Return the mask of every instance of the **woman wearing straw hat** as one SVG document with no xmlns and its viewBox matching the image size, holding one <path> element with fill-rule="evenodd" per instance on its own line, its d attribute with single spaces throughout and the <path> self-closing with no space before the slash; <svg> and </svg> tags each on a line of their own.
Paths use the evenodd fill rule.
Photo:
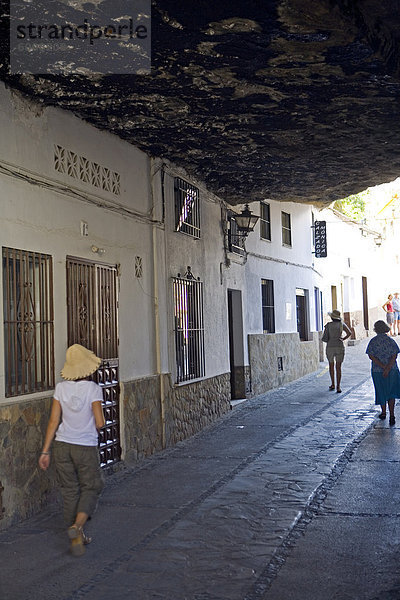
<svg viewBox="0 0 400 600">
<path fill-rule="evenodd" d="M 337 393 L 341 393 L 341 368 L 345 353 L 344 340 L 350 337 L 351 331 L 347 325 L 342 321 L 340 312 L 336 309 L 329 313 L 328 313 L 332 320 L 332 321 L 325 325 L 322 340 L 327 343 L 326 350 L 326 355 L 328 360 L 331 383 L 329 390 L 335 390 L 335 361 L 336 363 L 336 387 Z M 342 336 L 344 330 L 345 335 L 343 338 Z"/>
<path fill-rule="evenodd" d="M 77 343 L 67 348 L 65 364 L 61 372 L 64 381 L 56 385 L 44 443 L 39 459 L 39 467 L 45 471 L 50 465 L 50 449 L 54 436 L 54 460 L 63 499 L 63 511 L 70 541 L 70 548 L 73 555 L 80 556 L 85 552 L 85 545 L 91 541 L 84 533 L 83 528 L 87 520 L 94 511 L 103 486 L 103 479 L 99 464 L 98 449 L 98 432 L 105 424 L 102 406 L 102 390 L 95 382 L 85 379 L 97 370 L 102 360 L 93 353 Z"/>
<path fill-rule="evenodd" d="M 391 327 L 382 320 L 378 320 L 374 325 L 374 331 L 378 334 L 371 339 L 366 349 L 366 352 L 371 360 L 371 374 L 375 390 L 375 404 L 381 405 L 381 412 L 378 417 L 383 420 L 386 418 L 386 404 L 388 404 L 390 416 L 389 421 L 389 425 L 395 425 L 395 419 L 394 411 L 396 398 L 400 398 L 400 373 L 397 364 L 397 356 L 400 351 L 400 349 L 396 342 L 387 335 Z"/>
</svg>

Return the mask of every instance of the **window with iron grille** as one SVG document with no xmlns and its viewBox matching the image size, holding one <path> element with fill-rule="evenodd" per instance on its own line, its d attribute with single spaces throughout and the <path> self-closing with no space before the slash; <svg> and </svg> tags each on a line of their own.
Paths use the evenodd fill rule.
<svg viewBox="0 0 400 600">
<path fill-rule="evenodd" d="M 239 230 L 236 222 L 233 217 L 234 213 L 228 213 L 228 233 L 227 231 L 228 239 L 228 249 L 230 252 L 244 256 L 246 254 L 245 245 L 245 237 Z"/>
<path fill-rule="evenodd" d="M 291 220 L 291 215 L 288 213 L 282 211 L 281 216 L 282 214 L 282 244 L 286 246 L 292 246 Z"/>
<path fill-rule="evenodd" d="M 272 280 L 262 279 L 261 282 L 262 308 L 263 329 L 264 333 L 275 333 L 275 327 L 274 304 L 274 286 Z"/>
<path fill-rule="evenodd" d="M 190 267 L 184 277 L 179 276 L 173 279 L 174 307 L 174 326 L 176 361 L 176 379 L 177 383 L 203 377 L 205 373 L 204 338 L 203 307 L 203 283 L 192 275 Z"/>
<path fill-rule="evenodd" d="M 52 258 L 48 255 L 3 247 L 3 300 L 5 375 L 5 396 L 10 397 L 47 390 L 54 388 L 54 335 Z"/>
<path fill-rule="evenodd" d="M 184 233 L 196 238 L 200 238 L 200 215 L 199 190 L 194 186 L 179 178 L 175 178 L 174 186 L 175 200 L 175 227 L 176 231 Z"/>
<path fill-rule="evenodd" d="M 271 232 L 270 211 L 270 205 L 264 202 L 260 202 L 260 238 L 271 241 Z"/>
</svg>

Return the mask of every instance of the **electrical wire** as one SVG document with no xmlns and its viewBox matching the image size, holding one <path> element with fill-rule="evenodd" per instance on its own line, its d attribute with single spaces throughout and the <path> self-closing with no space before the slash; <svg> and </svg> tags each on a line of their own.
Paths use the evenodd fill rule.
<svg viewBox="0 0 400 600">
<path fill-rule="evenodd" d="M 0 165 L 0 173 L 29 184 L 34 185 L 53 192 L 63 194 L 103 209 L 111 211 L 132 219 L 160 226 L 164 226 L 164 222 L 153 219 L 147 215 L 128 208 L 110 200 L 105 200 L 98 196 L 80 191 L 72 186 L 63 184 L 55 180 L 47 179 L 43 177 L 39 177 L 34 173 L 29 170 L 18 168 L 1 160 Z"/>
</svg>

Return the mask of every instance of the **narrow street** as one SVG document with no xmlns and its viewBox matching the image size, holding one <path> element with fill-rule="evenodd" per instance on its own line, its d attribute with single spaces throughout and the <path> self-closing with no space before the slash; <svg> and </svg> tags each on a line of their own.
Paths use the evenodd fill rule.
<svg viewBox="0 0 400 600">
<path fill-rule="evenodd" d="M 0 534 L 1 561 L 0 598 L 4 600 L 107 600 L 331 600 L 394 600 L 400 598 L 398 563 L 400 556 L 400 488 L 399 484 L 400 412 L 396 426 L 377 420 L 365 341 L 348 348 L 343 369 L 342 394 L 328 391 L 329 379 L 325 362 L 318 372 L 236 406 L 228 415 L 198 435 L 135 466 L 108 477 L 99 508 L 87 531 L 95 538 L 81 559 L 70 557 L 61 517 L 55 507 Z"/>
</svg>

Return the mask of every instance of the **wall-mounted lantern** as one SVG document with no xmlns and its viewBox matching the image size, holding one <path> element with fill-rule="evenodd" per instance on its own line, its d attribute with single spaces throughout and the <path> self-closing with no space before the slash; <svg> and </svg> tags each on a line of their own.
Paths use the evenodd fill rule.
<svg viewBox="0 0 400 600">
<path fill-rule="evenodd" d="M 233 214 L 232 216 L 237 224 L 237 228 L 241 234 L 245 237 L 251 232 L 253 231 L 256 224 L 260 217 L 255 215 L 250 211 L 248 203 L 246 203 L 245 207 L 240 214 Z"/>
</svg>

